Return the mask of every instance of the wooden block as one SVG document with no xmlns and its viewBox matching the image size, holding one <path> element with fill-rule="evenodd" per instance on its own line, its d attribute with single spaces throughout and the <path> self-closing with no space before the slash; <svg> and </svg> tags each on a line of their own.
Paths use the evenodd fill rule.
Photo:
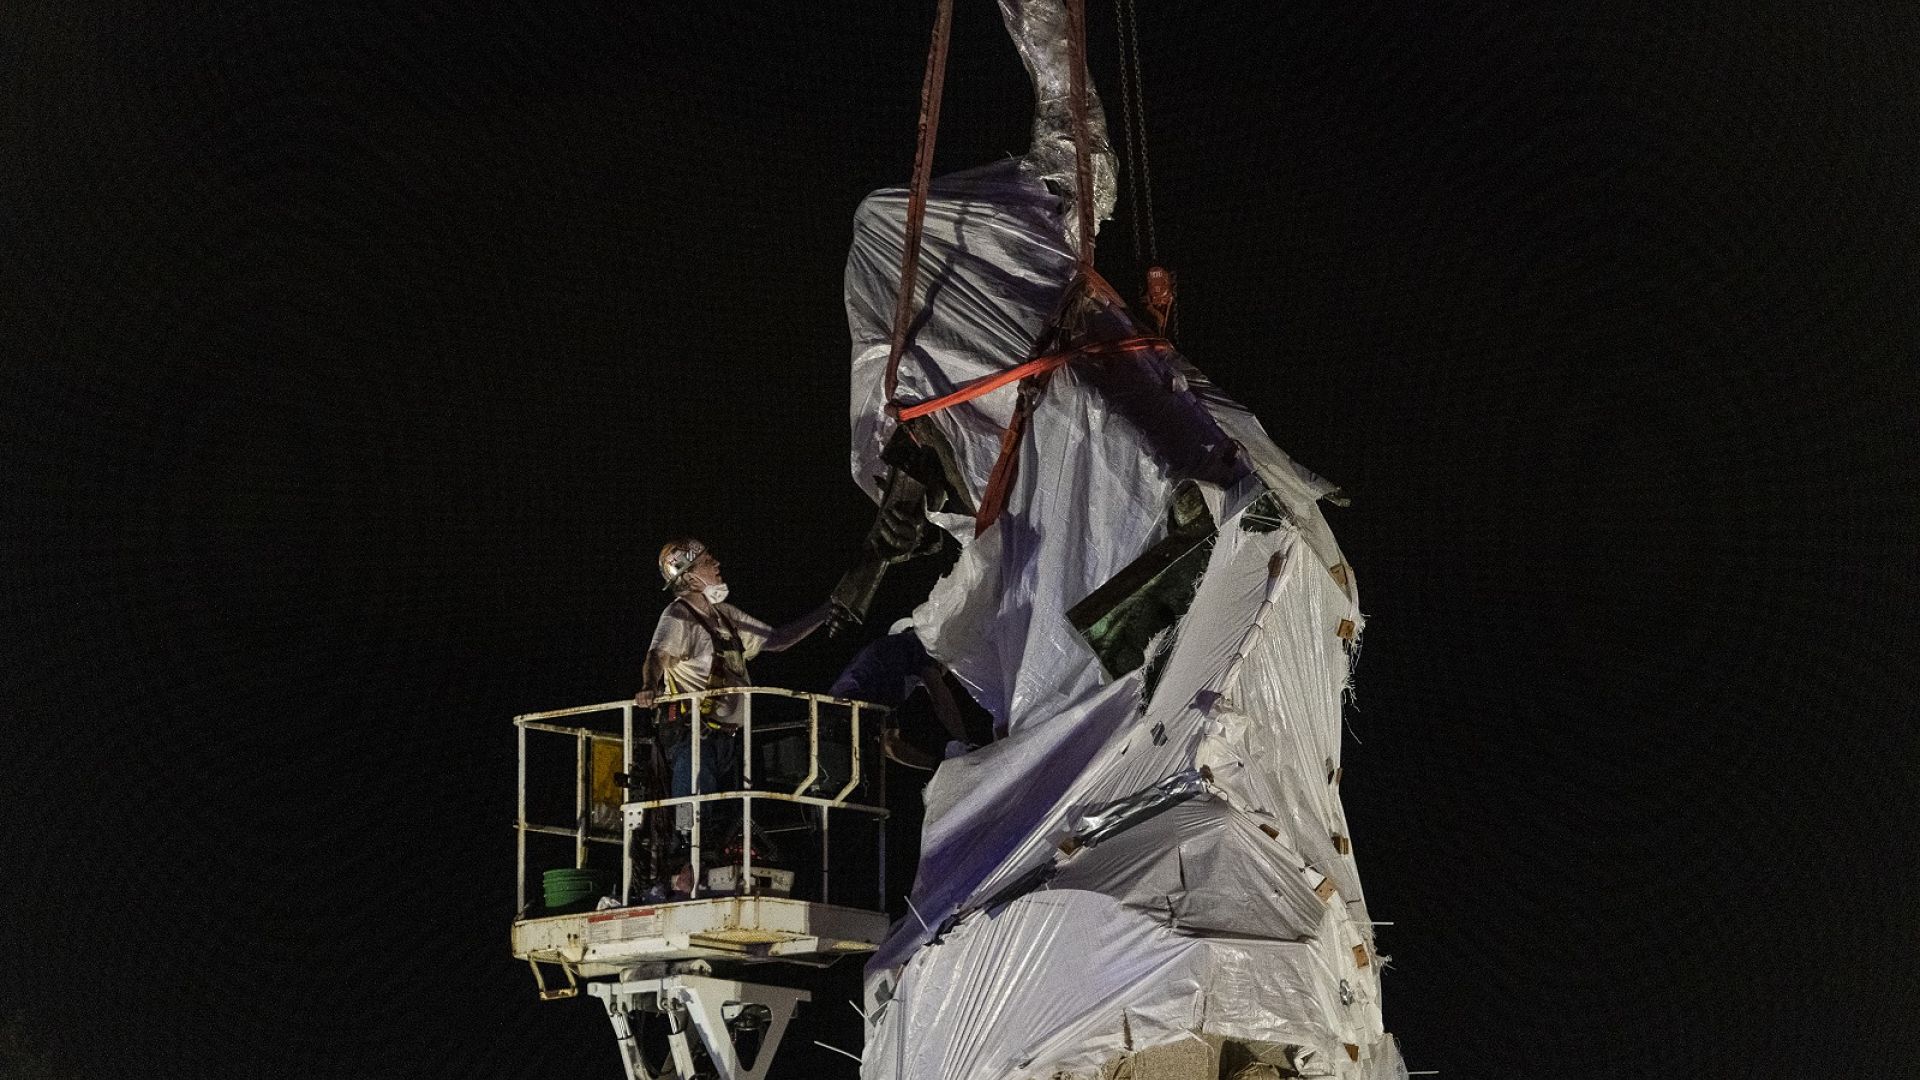
<svg viewBox="0 0 1920 1080">
<path fill-rule="evenodd" d="M 1343 767 L 1335 767 L 1329 775 L 1328 779 L 1330 784 L 1337 787 L 1341 780 L 1343 773 Z"/>
<path fill-rule="evenodd" d="M 1339 623 L 1336 630 L 1337 636 L 1343 640 L 1352 641 L 1355 635 L 1356 628 L 1353 620 L 1342 618 Z"/>
<path fill-rule="evenodd" d="M 1063 854 L 1070 855 L 1077 851 L 1081 845 L 1077 838 L 1070 834 L 1057 841 L 1057 847 Z"/>
<path fill-rule="evenodd" d="M 1332 834 L 1331 839 L 1336 850 L 1339 854 L 1346 855 L 1351 854 L 1351 844 L 1349 838 L 1339 834 Z"/>
<path fill-rule="evenodd" d="M 1359 1060 L 1360 1048 L 1355 1044 L 1343 1044 L 1350 1060 L 1357 1062 Z"/>
<path fill-rule="evenodd" d="M 1317 897 L 1324 903 L 1329 903 L 1336 891 L 1335 882 L 1330 877 L 1324 879 L 1314 890 Z"/>
<path fill-rule="evenodd" d="M 1337 563 L 1327 569 L 1330 575 L 1343 589 L 1347 587 L 1349 581 L 1347 568 L 1344 563 Z"/>
<path fill-rule="evenodd" d="M 1260 830 L 1272 839 L 1279 840 L 1279 831 L 1273 826 L 1269 824 L 1263 823 L 1259 825 Z"/>
<path fill-rule="evenodd" d="M 1370 959 L 1367 947 L 1364 943 L 1354 945 L 1352 949 L 1355 962 L 1357 967 L 1362 968 L 1369 966 Z"/>
<path fill-rule="evenodd" d="M 1208 1042 L 1198 1039 L 1185 1039 L 1178 1042 L 1151 1047 L 1130 1055 L 1132 1080 L 1214 1080 L 1219 1072 L 1214 1049 Z"/>
</svg>

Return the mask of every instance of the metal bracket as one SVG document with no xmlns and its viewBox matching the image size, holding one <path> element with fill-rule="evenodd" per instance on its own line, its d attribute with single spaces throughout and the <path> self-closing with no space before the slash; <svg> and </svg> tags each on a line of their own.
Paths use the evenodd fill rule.
<svg viewBox="0 0 1920 1080">
<path fill-rule="evenodd" d="M 799 1003 L 811 1000 L 808 992 L 780 986 L 738 982 L 687 973 L 661 977 L 588 984 L 589 994 L 603 1001 L 616 1035 L 628 1080 L 693 1080 L 710 1076 L 718 1080 L 763 1080 Z M 634 1014 L 658 1014 L 664 1019 L 670 1055 L 656 1068 L 644 1058 L 633 1020 Z"/>
<path fill-rule="evenodd" d="M 568 986 L 549 988 L 541 971 L 540 961 L 529 957 L 528 962 L 539 989 L 538 996 L 541 1001 L 560 1000 L 579 996 L 579 984 L 572 966 L 563 960 L 553 962 L 555 966 L 559 967 L 566 977 Z"/>
</svg>

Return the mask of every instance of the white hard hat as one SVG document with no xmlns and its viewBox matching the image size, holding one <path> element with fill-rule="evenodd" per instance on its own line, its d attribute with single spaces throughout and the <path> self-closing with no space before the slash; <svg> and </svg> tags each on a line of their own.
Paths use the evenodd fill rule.
<svg viewBox="0 0 1920 1080">
<path fill-rule="evenodd" d="M 671 541 L 663 546 L 659 554 L 658 565 L 664 583 L 663 588 L 671 589 L 682 575 L 707 551 L 700 541 L 689 537 Z"/>
</svg>

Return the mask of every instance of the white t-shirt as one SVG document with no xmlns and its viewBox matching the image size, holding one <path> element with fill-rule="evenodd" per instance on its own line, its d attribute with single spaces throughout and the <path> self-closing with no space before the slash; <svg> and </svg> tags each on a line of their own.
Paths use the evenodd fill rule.
<svg viewBox="0 0 1920 1080">
<path fill-rule="evenodd" d="M 665 675 L 669 683 L 661 689 L 669 693 L 684 693 L 708 689 L 714 662 L 715 643 L 702 616 L 691 610 L 688 603 L 676 600 L 663 609 L 649 648 L 660 652 L 666 659 Z M 729 604 L 714 605 L 717 615 L 706 617 L 718 633 L 726 634 L 729 623 L 738 632 L 743 656 L 749 660 L 756 656 L 774 631 L 769 625 Z"/>
</svg>

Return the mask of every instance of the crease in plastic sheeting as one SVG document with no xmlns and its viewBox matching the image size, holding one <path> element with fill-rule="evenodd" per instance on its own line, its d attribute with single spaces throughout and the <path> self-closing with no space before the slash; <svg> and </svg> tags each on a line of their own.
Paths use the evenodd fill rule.
<svg viewBox="0 0 1920 1080">
<path fill-rule="evenodd" d="M 928 788 L 920 867 L 911 898 L 920 919 L 899 921 L 868 964 L 870 972 L 896 966 L 971 901 L 1051 860 L 1052 846 L 1040 848 L 1041 859 L 1027 854 L 1070 793 L 1092 757 L 1111 742 L 1116 731 L 1133 717 L 1138 694 L 1137 676 L 1108 686 L 1066 717 L 941 764 Z"/>
<path fill-rule="evenodd" d="M 1302 753 L 1303 743 L 1285 734 L 1286 719 L 1268 712 L 1262 719 L 1230 713 L 1208 717 L 1191 705 L 1203 683 L 1228 663 L 1247 625 L 1230 613 L 1245 612 L 1270 584 L 1269 569 L 1275 556 L 1298 550 L 1297 536 L 1287 529 L 1261 535 L 1229 528 L 1217 546 L 1189 618 L 1182 628 L 1161 689 L 1140 720 L 1124 729 L 1088 766 L 1072 797 L 1081 807 L 1124 798 L 1174 771 L 1209 765 L 1217 793 L 1238 810 L 1268 817 L 1285 833 L 1288 845 L 1298 851 L 1331 856 L 1327 827 L 1303 820 L 1302 792 L 1338 803 L 1314 765 L 1312 777 L 1292 758 Z M 1280 687 L 1276 693 L 1265 687 L 1254 703 L 1284 709 L 1295 716 L 1321 708 L 1331 711 L 1322 723 L 1338 726 L 1338 700 L 1330 695 L 1317 703 Z M 1282 590 L 1286 620 L 1295 618 L 1300 589 Z M 1148 737 L 1155 729 L 1166 734 L 1160 744 Z M 1315 822 L 1329 815 L 1308 813 Z M 1311 575 L 1293 579 L 1312 583 Z M 1070 812 L 1057 827 L 1065 828 Z"/>
<path fill-rule="evenodd" d="M 1304 868 L 1300 853 L 1262 830 L 1259 819 L 1216 798 L 1188 800 L 1095 849 L 1082 849 L 1063 861 L 1050 883 L 1051 889 L 1092 891 L 1115 897 L 1123 904 L 1161 919 L 1183 934 L 1222 934 L 1236 937 L 1295 940 L 1321 933 L 1330 910 L 1314 889 L 1323 876 Z"/>
<path fill-rule="evenodd" d="M 1190 606 L 1206 561 L 1206 550 L 1217 530 L 1200 484 L 1182 483 L 1176 487 L 1164 536 L 1065 612 L 1070 624 L 1083 636 L 1109 675 L 1118 676 L 1146 665 L 1143 694 L 1150 698 L 1158 681 L 1157 674 L 1171 650 L 1173 630 Z"/>
<path fill-rule="evenodd" d="M 1075 807 L 1113 803 L 1164 779 L 1169 773 L 1191 769 L 1205 717 L 1184 704 L 1154 705 L 1141 720 L 1120 716 L 1107 739 L 1064 791 L 1047 796 L 1054 802 L 1030 816 L 1027 835 L 1011 848 L 1004 870 L 988 872 L 973 896 L 996 896 L 1054 856 L 1053 836 L 1078 816 Z M 1205 634 L 1196 629 L 1194 640 L 1186 643 L 1187 657 L 1173 661 L 1175 694 L 1164 696 L 1170 702 L 1194 691 L 1195 683 L 1217 662 L 1201 663 L 1198 671 L 1185 670 L 1198 656 L 1203 658 L 1223 651 L 1210 637 L 1238 638 L 1230 623 L 1203 619 Z M 961 831 L 947 816 L 965 811 L 944 798 L 949 774 L 955 779 L 954 788 L 972 791 L 972 785 L 957 782 L 962 773 L 947 774 L 945 765 L 929 792 L 929 835 Z M 1289 541 L 1285 533 L 1269 536 L 1238 534 L 1230 546 L 1241 552 L 1238 563 L 1258 567 L 1258 583 L 1264 583 L 1267 552 Z M 1251 591 L 1257 584 L 1255 578 L 1236 588 L 1231 574 L 1213 573 L 1206 586 L 1215 593 Z M 1142 737 L 1156 714 L 1164 716 L 1173 735 L 1158 746 Z M 953 763 L 983 769 L 994 768 L 995 756 L 983 750 Z M 1214 558 L 1229 567 L 1236 564 L 1233 554 L 1217 549 Z M 891 955 L 884 949 L 871 969 L 888 966 Z M 975 798 L 992 810 L 1000 809 L 994 797 Z M 937 863 L 923 856 L 922 866 L 930 873 Z M 927 910 L 916 893 L 916 905 L 925 917 Z M 1034 729 L 1035 733 L 1050 731 L 1053 722 Z M 1022 737 L 998 745 L 1020 745 Z"/>
<path fill-rule="evenodd" d="M 1110 680 L 1093 649 L 1072 628 L 1066 612 L 1146 551 L 1165 532 L 1164 512 L 1177 483 L 1123 422 L 1115 422 L 1096 392 L 1072 377 L 1055 380 L 1036 411 L 1029 435 L 1020 445 L 1020 477 L 998 522 L 964 549 L 952 570 L 934 586 L 915 618 L 929 652 L 966 685 L 1003 733 L 1050 722 L 1071 704 Z"/>
<path fill-rule="evenodd" d="M 1266 591 L 1273 556 L 1296 546 L 1292 532 L 1250 533 L 1232 528 L 1214 552 L 1193 615 L 1169 665 L 1167 704 L 1155 703 L 1143 720 L 1131 723 L 1131 701 L 1111 689 L 1099 699 L 1107 718 L 1096 724 L 1093 710 L 1064 716 L 942 766 L 927 794 L 928 812 L 922 875 L 914 894 L 915 909 L 934 927 L 979 897 L 995 895 L 1052 858 L 1051 830 L 1063 827 L 1072 805 L 1112 803 L 1191 766 L 1206 719 L 1185 703 L 1208 673 L 1220 669 L 1245 634 L 1243 623 L 1216 613 L 1246 610 L 1253 597 Z M 932 935 L 909 921 L 876 957 L 875 969 L 893 965 L 899 951 Z M 1139 735 L 1159 715 L 1182 732 L 1162 746 L 1154 747 Z M 988 834 L 1002 839 L 998 846 L 985 843 Z"/>
<path fill-rule="evenodd" d="M 1317 503 L 1340 491 L 1339 487 L 1298 463 L 1272 440 L 1261 421 L 1242 405 L 1231 398 L 1186 359 L 1177 355 L 1171 361 L 1185 379 L 1189 390 L 1228 435 L 1240 445 L 1263 485 L 1280 499 L 1323 565 L 1332 566 L 1343 563 L 1341 551 Z M 1349 580 L 1344 590 L 1357 609 L 1359 597 L 1348 568 Z"/>
<path fill-rule="evenodd" d="M 1175 476 L 1229 489 L 1253 471 L 1250 461 L 1216 416 L 1190 389 L 1175 389 L 1180 382 L 1176 353 L 1169 346 L 1110 356 L 1084 366 L 1085 378 L 1094 385 L 1111 412 L 1128 420 Z M 1148 334 L 1129 311 L 1121 309 L 1108 313 L 1116 326 L 1108 332 L 1130 336 Z"/>
<path fill-rule="evenodd" d="M 1284 530 L 1265 534 L 1242 532 L 1229 520 L 1219 533 L 1192 603 L 1176 629 L 1172 651 L 1164 665 L 1156 690 L 1139 722 L 1128 729 L 1127 737 L 1093 763 L 1081 781 L 1077 794 L 1084 804 L 1121 798 L 1177 771 L 1194 767 L 1212 720 L 1196 706 L 1201 692 L 1230 659 L 1245 630 L 1245 621 L 1268 582 L 1267 568 L 1273 554 L 1294 544 L 1294 534 Z M 1150 735 L 1157 729 L 1165 735 L 1159 746 Z"/>
<path fill-rule="evenodd" d="M 1223 703 L 1229 702 L 1238 682 L 1244 661 L 1257 647 L 1265 631 L 1266 624 L 1297 565 L 1297 547 L 1290 546 L 1287 550 L 1276 552 L 1269 562 L 1269 578 L 1264 594 L 1227 667 L 1209 687 L 1200 693 L 1200 707 L 1211 715 Z"/>
<path fill-rule="evenodd" d="M 1193 939 L 1209 947 L 1211 982 L 1207 1001 L 1209 1010 L 1204 1029 L 1207 1033 L 1244 1040 L 1279 1041 L 1310 1047 L 1325 1055 L 1335 1052 L 1369 1019 L 1365 1016 L 1350 1017 L 1338 1003 L 1338 989 L 1321 947 L 1313 942 L 1264 942 L 1205 938 Z M 1274 1005 L 1292 1006 L 1284 1013 L 1273 1010 Z"/>
<path fill-rule="evenodd" d="M 1135 714 L 1139 671 L 1112 685 L 1130 687 L 1124 698 L 1102 707 L 1112 709 L 1104 746 L 1081 745 L 1080 752 L 1092 750 L 1077 774 L 1059 786 L 1028 794 L 1030 802 L 1049 802 L 1026 818 L 1028 834 L 1015 842 L 1006 872 L 988 872 L 975 894 L 990 895 L 1054 854 L 1053 837 L 1067 828 L 1079 808 L 1112 802 L 1139 791 L 1174 773 L 1192 768 L 1206 718 L 1189 703 L 1243 632 L 1235 619 L 1219 617 L 1217 610 L 1246 610 L 1246 599 L 1265 586 L 1270 555 L 1293 541 L 1290 533 L 1251 534 L 1229 529 L 1209 555 L 1209 567 L 1170 658 L 1158 692 L 1143 716 Z M 1068 713 L 1015 734 L 1012 738 L 943 765 L 928 790 L 927 840 L 966 830 L 949 817 L 978 812 L 1005 813 L 994 797 L 983 795 L 988 789 L 962 778 L 976 775 L 969 770 L 998 769 L 999 755 L 1029 745 L 1047 745 L 1058 735 L 1049 730 L 1063 723 L 1084 723 Z M 1156 725 L 1168 736 L 1157 746 L 1149 736 Z M 922 866 L 926 873 L 935 873 L 935 862 L 923 853 Z M 973 796 L 964 807 L 949 791 Z M 933 918 L 927 906 L 919 906 L 924 917 Z M 1011 770 L 1025 776 L 1025 767 Z"/>
<path fill-rule="evenodd" d="M 1329 949 L 1320 943 L 1184 937 L 1100 894 L 1058 889 L 1011 903 L 1001 916 L 957 926 L 944 947 L 917 954 L 901 975 L 894 1006 L 878 1019 L 872 1042 L 891 1069 L 867 1073 L 873 1079 L 997 1080 L 1095 1069 L 1118 1054 L 1203 1034 L 1255 1041 L 1283 1041 L 1332 1055 L 1346 1042 L 1372 1043 L 1379 1028 L 1378 1007 L 1342 1007 Z M 1116 1003 L 1125 1002 L 1124 1032 Z M 1351 1066 L 1336 1075 L 1359 1076 Z"/>
<path fill-rule="evenodd" d="M 1266 718 L 1263 723 L 1246 722 L 1236 730 L 1244 742 L 1235 753 L 1265 763 L 1265 767 L 1230 776 L 1216 769 L 1217 783 L 1276 816 L 1283 831 L 1316 868 L 1334 879 L 1345 901 L 1358 905 L 1356 914 L 1364 920 L 1364 896 L 1352 856 L 1339 854 L 1330 839 L 1332 833 L 1349 834 L 1337 790 L 1326 777 L 1326 762 L 1338 764 L 1341 752 L 1341 689 L 1344 685 L 1346 656 L 1329 628 L 1335 614 L 1328 610 L 1328 598 L 1344 604 L 1330 578 L 1306 572 L 1293 576 L 1281 591 L 1261 642 L 1245 659 L 1236 692 L 1241 716 Z"/>
<path fill-rule="evenodd" d="M 1031 145 L 1021 162 L 1024 173 L 1059 186 L 1071 202 L 1078 183 L 1071 103 L 1071 51 L 1065 0 L 998 0 L 1004 22 L 1031 79 L 1035 100 Z M 1104 111 L 1090 74 L 1083 71 L 1095 226 L 1111 217 L 1117 200 L 1117 161 L 1108 137 Z M 1077 247 L 1075 214 L 1065 214 L 1069 247 Z"/>
<path fill-rule="evenodd" d="M 926 207 L 916 301 L 919 311 L 898 373 L 901 400 L 928 400 L 1017 364 L 1031 348 L 1072 275 L 1075 258 L 1064 237 L 1056 199 L 1038 180 L 1022 175 L 1019 161 L 1007 160 L 934 179 Z M 872 478 L 894 422 L 885 415 L 884 376 L 904 242 L 908 191 L 896 187 L 872 192 L 857 208 L 845 276 L 845 292 L 853 361 L 849 404 L 853 435 L 851 463 L 855 481 L 874 499 L 881 495 Z M 1015 394 L 1010 388 L 931 415 L 958 452 L 976 498 L 986 485 Z"/>
<path fill-rule="evenodd" d="M 940 947 L 919 952 L 899 975 L 893 1006 L 877 1023 L 872 1044 L 886 1049 L 893 1071 L 867 1074 L 915 1080 L 997 1080 L 1052 1066 L 1079 1053 L 1089 1065 L 1121 1046 L 1114 1002 L 1125 1000 L 1136 1032 L 1170 1034 L 1187 1026 L 1198 985 L 1181 967 L 1185 944 L 1150 920 L 1120 908 L 1111 898 L 1092 893 L 1051 891 L 1017 900 L 992 917 L 971 919 L 955 927 Z M 1160 988 L 1155 996 L 1135 992 L 1149 986 Z M 1150 1000 L 1172 990 L 1171 999 Z"/>
<path fill-rule="evenodd" d="M 1192 769 L 1176 773 L 1127 797 L 1104 804 L 1082 815 L 1072 836 L 1076 846 L 1090 848 L 1206 791 L 1208 782 L 1199 769 Z"/>
<path fill-rule="evenodd" d="M 1188 393 L 1206 409 L 1230 436 L 1241 442 L 1250 455 L 1256 470 L 1271 489 L 1279 494 L 1297 518 L 1311 517 L 1318 501 L 1340 490 L 1338 486 L 1297 463 L 1273 441 L 1262 421 L 1181 354 L 1175 353 L 1168 362 L 1181 377 Z"/>
<path fill-rule="evenodd" d="M 1390 1034 L 1383 1034 L 1369 1049 L 1369 1054 L 1363 1059 L 1367 1064 L 1364 1080 L 1410 1080 L 1409 1071 L 1402 1057 L 1397 1038 Z"/>
<path fill-rule="evenodd" d="M 1364 909 L 1351 888 L 1323 910 L 1315 940 L 1285 942 L 1241 937 L 1185 936 L 1165 928 L 1164 915 L 1127 904 L 1148 883 L 1138 869 L 1121 867 L 1091 895 L 1080 891 L 1071 859 L 1049 889 L 954 924 L 940 945 L 876 958 L 869 977 L 900 977 L 898 995 L 875 1033 L 894 1071 L 874 1061 L 867 1076 L 986 1080 L 1096 1069 L 1118 1051 L 1112 1002 L 1125 1002 L 1136 1047 L 1187 1037 L 1191 1031 L 1254 1040 L 1283 1039 L 1314 1047 L 1348 1080 L 1365 1075 L 1345 1058 L 1342 1044 L 1371 1045 L 1378 1031 L 1378 963 L 1355 972 L 1348 939 L 1363 940 Z M 1289 842 L 1327 844 L 1322 813 L 1304 801 L 1284 801 L 1292 788 L 1330 799 L 1313 733 L 1338 726 L 1337 667 L 1343 655 L 1323 624 L 1333 579 L 1304 573 L 1290 576 L 1241 675 L 1252 734 L 1241 759 L 1261 765 L 1241 771 L 1272 796 Z M 1047 811 L 1031 818 L 1030 835 L 983 884 L 1010 881 L 1053 857 L 1047 831 L 1076 803 L 1100 805 L 1192 763 L 1216 726 L 1175 693 L 1162 693 L 1136 721 L 1120 714 L 1106 743 Z M 1258 607 L 1267 600 L 1274 554 L 1295 555 L 1302 539 L 1294 528 L 1254 533 L 1226 523 L 1162 684 L 1198 689 L 1231 662 Z M 1045 933 L 1038 919 L 1068 903 L 1102 933 L 1133 925 L 1140 947 L 1119 957 Z M 1069 977 L 1069 985 L 1031 985 L 1015 957 Z M 938 827 L 951 831 L 966 828 L 969 808 L 946 797 Z M 1144 828 L 1112 838 L 1095 856 L 1146 841 L 1165 814 Z M 1150 979 L 1130 976 L 1148 948 L 1160 962 Z M 1043 722 L 1002 745 L 1012 747 L 1057 731 Z M 1173 735 L 1158 747 L 1143 736 L 1158 718 Z M 1206 917 L 1235 922 L 1225 893 Z M 1360 988 L 1355 1005 L 1341 1003 L 1341 978 Z M 994 748 L 956 761 L 992 767 Z M 983 933 L 995 944 L 989 951 L 960 947 Z M 982 984 L 997 987 L 991 1002 L 968 996 Z M 957 769 L 943 779 L 959 783 L 976 775 Z"/>
</svg>

